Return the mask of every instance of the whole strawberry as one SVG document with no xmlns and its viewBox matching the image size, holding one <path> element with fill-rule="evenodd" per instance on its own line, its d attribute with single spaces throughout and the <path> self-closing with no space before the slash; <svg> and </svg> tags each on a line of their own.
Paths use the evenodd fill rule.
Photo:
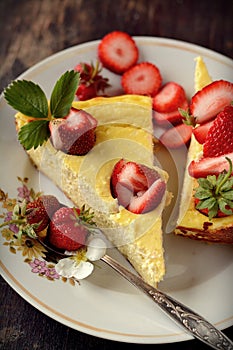
<svg viewBox="0 0 233 350">
<path fill-rule="evenodd" d="M 60 202 L 52 195 L 42 195 L 31 202 L 23 201 L 21 205 L 16 204 L 13 210 L 11 220 L 3 222 L 0 226 L 1 227 L 12 224 L 16 225 L 18 231 L 17 236 L 19 238 L 24 234 L 30 237 L 34 238 L 42 231 L 48 227 L 50 220 L 52 216 L 61 206 Z"/>
<path fill-rule="evenodd" d="M 223 155 L 229 153 L 233 152 L 233 106 L 226 106 L 217 116 L 214 121 L 209 130 L 203 146 L 203 153 L 204 157 L 214 157 Z"/>
<path fill-rule="evenodd" d="M 39 198 L 32 202 L 29 202 L 26 207 L 26 217 L 27 221 L 30 225 L 34 225 L 34 231 L 37 233 L 45 229 L 48 225 L 53 214 L 59 209 L 61 205 L 60 203 L 55 196 L 51 195 L 43 195 L 39 197 Z"/>
<path fill-rule="evenodd" d="M 80 210 L 76 208 L 63 207 L 55 212 L 50 223 L 49 228 L 48 239 L 50 243 L 55 247 L 63 250 L 74 251 L 85 245 L 89 230 L 85 227 L 80 219 Z"/>
<path fill-rule="evenodd" d="M 109 78 L 104 78 L 101 74 L 102 68 L 99 63 L 99 61 L 97 61 L 96 65 L 85 63 L 79 63 L 79 64 L 75 66 L 74 70 L 80 73 L 80 83 L 76 92 L 76 96 L 77 96 L 79 100 L 87 100 L 96 97 L 100 91 L 104 94 L 105 89 L 111 85 L 108 82 Z"/>
</svg>

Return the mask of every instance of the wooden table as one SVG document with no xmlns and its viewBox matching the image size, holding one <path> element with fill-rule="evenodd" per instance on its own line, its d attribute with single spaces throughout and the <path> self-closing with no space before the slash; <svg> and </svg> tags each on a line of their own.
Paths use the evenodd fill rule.
<svg viewBox="0 0 233 350">
<path fill-rule="evenodd" d="M 233 59 L 232 15 L 233 11 L 233 2 L 227 0 L 203 1 L 175 0 L 171 1 L 161 0 L 101 0 L 0 0 L 0 91 L 11 81 L 28 68 L 50 55 L 64 49 L 77 44 L 101 38 L 105 34 L 115 29 L 126 31 L 132 35 L 154 36 L 172 38 L 197 44 L 216 51 Z M 57 349 L 61 350 L 68 349 L 121 349 L 122 343 L 112 341 L 94 337 L 69 328 L 46 316 L 36 309 L 23 299 L 1 278 L 0 282 L 1 304 L 0 349 L 6 349 L 25 350 L 38 349 L 48 350 Z M 164 349 L 207 349 L 208 347 L 201 344 L 195 339 L 177 344 L 145 345 L 134 345 L 135 349 L 149 348 Z M 223 331 L 230 337 L 233 333 L 233 327 Z M 130 348 L 132 344 L 125 344 L 126 349 Z"/>
</svg>

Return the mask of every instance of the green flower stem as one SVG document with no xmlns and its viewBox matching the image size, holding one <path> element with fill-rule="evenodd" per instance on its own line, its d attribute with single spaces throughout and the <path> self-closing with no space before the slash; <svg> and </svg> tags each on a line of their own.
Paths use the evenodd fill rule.
<svg viewBox="0 0 233 350">
<path fill-rule="evenodd" d="M 21 224 L 25 223 L 25 219 L 20 219 L 22 220 L 16 219 L 11 219 L 13 220 L 6 221 L 0 224 L 0 228 L 1 228 L 8 225 L 13 224 Z"/>
</svg>

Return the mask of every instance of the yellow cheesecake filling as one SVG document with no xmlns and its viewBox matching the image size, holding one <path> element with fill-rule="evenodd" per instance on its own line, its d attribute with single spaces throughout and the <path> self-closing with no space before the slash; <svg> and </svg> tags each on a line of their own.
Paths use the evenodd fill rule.
<svg viewBox="0 0 233 350">
<path fill-rule="evenodd" d="M 195 208 L 194 196 L 194 190 L 198 185 L 197 180 L 190 176 L 188 170 L 188 166 L 192 160 L 196 160 L 200 159 L 202 155 L 203 147 L 195 138 L 193 134 L 192 137 L 187 158 L 187 164 L 185 172 L 184 181 L 180 204 L 179 216 L 175 233 L 191 237 L 192 238 L 200 239 L 208 241 L 225 241 L 225 243 L 232 243 L 233 225 L 233 215 L 210 219 L 205 215 L 201 213 Z M 194 78 L 195 91 L 198 91 L 208 84 L 212 82 L 212 81 L 202 57 L 199 56 L 195 59 L 196 63 Z"/>
<path fill-rule="evenodd" d="M 77 206 L 85 205 L 94 211 L 96 223 L 106 234 L 111 243 L 119 249 L 129 260 L 136 269 L 148 283 L 155 285 L 161 280 L 165 272 L 164 256 L 161 227 L 162 223 L 161 215 L 166 202 L 167 192 L 159 206 L 150 212 L 143 214 L 134 214 L 118 204 L 117 200 L 111 196 L 110 181 L 113 168 L 117 161 L 122 158 L 144 164 L 157 170 L 167 183 L 168 177 L 166 172 L 152 165 L 154 161 L 153 148 L 152 102 L 150 97 L 133 95 L 124 95 L 115 97 L 99 97 L 86 101 L 73 102 L 73 108 L 82 109 L 89 113 L 99 121 L 96 130 L 96 145 L 84 156 L 77 156 L 69 155 L 55 149 L 49 140 L 43 146 L 27 151 L 30 157 L 39 170 L 52 179 L 73 202 Z M 28 122 L 28 118 L 20 113 L 16 113 L 16 118 L 18 129 Z"/>
</svg>

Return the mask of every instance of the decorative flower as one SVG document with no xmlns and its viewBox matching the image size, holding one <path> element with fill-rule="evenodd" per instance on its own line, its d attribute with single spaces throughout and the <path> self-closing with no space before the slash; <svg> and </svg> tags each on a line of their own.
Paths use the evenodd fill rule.
<svg viewBox="0 0 233 350">
<path fill-rule="evenodd" d="M 96 261 L 101 259 L 104 255 L 106 251 L 106 245 L 104 241 L 100 238 L 94 237 L 89 240 L 87 247 L 87 249 L 83 250 L 79 250 L 77 255 L 62 259 L 55 265 L 55 269 L 58 274 L 64 277 L 69 278 L 73 277 L 78 280 L 83 279 L 87 277 L 92 273 L 94 269 L 94 265 L 89 261 Z"/>
<path fill-rule="evenodd" d="M 9 224 L 9 228 L 12 232 L 17 234 L 19 230 L 18 226 L 15 224 Z M 11 211 L 7 213 L 5 217 L 4 221 L 7 222 L 11 220 L 12 220 L 13 212 L 11 212 Z"/>
<path fill-rule="evenodd" d="M 5 238 L 6 241 L 13 241 L 14 239 L 14 232 L 11 230 L 7 228 L 4 228 L 2 231 L 2 237 Z"/>
<path fill-rule="evenodd" d="M 30 191 L 26 185 L 24 183 L 22 187 L 19 187 L 17 188 L 18 192 L 18 197 L 27 200 L 25 201 L 30 201 Z"/>
<path fill-rule="evenodd" d="M 49 278 L 50 279 L 59 279 L 60 277 L 58 273 L 56 272 L 55 268 L 47 268 L 46 273 L 45 271 L 45 276 Z"/>
<path fill-rule="evenodd" d="M 34 273 L 38 273 L 42 274 L 46 273 L 47 268 L 46 266 L 46 262 L 42 260 L 40 260 L 36 258 L 35 257 L 34 261 L 30 262 L 29 264 L 32 268 L 31 272 L 32 271 Z"/>
<path fill-rule="evenodd" d="M 15 246 L 19 246 L 18 249 L 18 250 L 22 251 L 22 255 L 30 259 L 35 258 L 45 257 L 45 254 L 47 251 L 38 241 L 23 235 L 20 240 L 17 240 L 16 244 L 15 242 Z"/>
</svg>

